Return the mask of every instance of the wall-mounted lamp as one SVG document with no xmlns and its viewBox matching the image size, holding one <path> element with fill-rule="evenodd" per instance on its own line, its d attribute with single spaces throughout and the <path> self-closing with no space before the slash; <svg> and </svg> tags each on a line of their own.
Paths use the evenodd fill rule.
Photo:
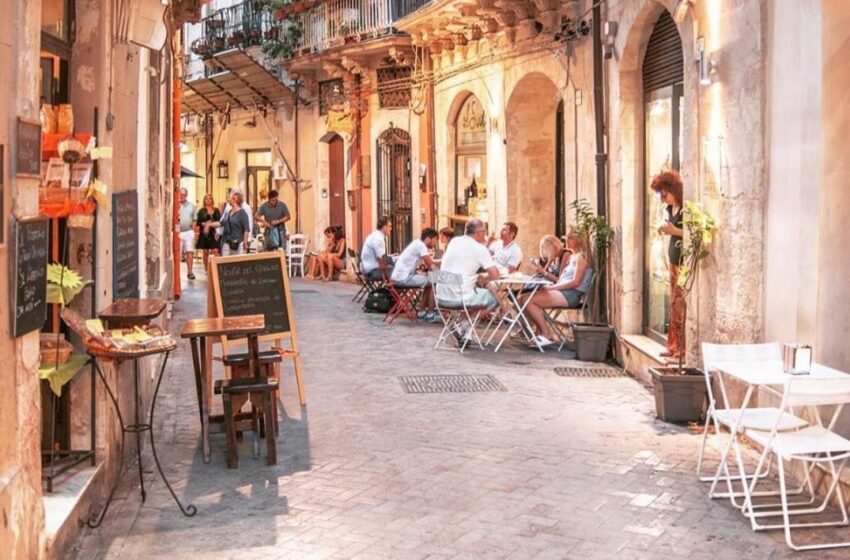
<svg viewBox="0 0 850 560">
<path fill-rule="evenodd" d="M 680 23 L 684 21 L 685 17 L 687 16 L 688 10 L 693 0 L 679 0 L 673 10 L 672 15 L 673 19 L 676 23 Z"/>
<path fill-rule="evenodd" d="M 704 37 L 700 37 L 697 39 L 698 61 L 698 65 L 699 83 L 704 86 L 710 85 L 712 82 L 711 75 L 715 69 L 714 65 L 705 50 L 705 42 Z"/>
<path fill-rule="evenodd" d="M 348 190 L 347 193 L 347 202 L 350 209 L 351 210 L 356 210 L 356 202 L 355 191 L 353 190 Z"/>
<path fill-rule="evenodd" d="M 606 21 L 603 26 L 604 37 L 603 48 L 603 58 L 608 59 L 613 58 L 614 54 L 614 45 L 619 23 L 612 21 Z"/>
<path fill-rule="evenodd" d="M 225 160 L 219 160 L 217 167 L 217 177 L 220 179 L 229 179 L 229 163 Z"/>
<path fill-rule="evenodd" d="M 419 183 L 420 191 L 424 192 L 426 189 L 426 181 L 427 165 L 423 163 L 419 163 Z"/>
</svg>

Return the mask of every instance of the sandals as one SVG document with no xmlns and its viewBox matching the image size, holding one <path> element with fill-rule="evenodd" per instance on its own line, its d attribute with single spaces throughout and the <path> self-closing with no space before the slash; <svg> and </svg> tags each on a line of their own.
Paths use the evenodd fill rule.
<svg viewBox="0 0 850 560">
<path fill-rule="evenodd" d="M 187 277 L 190 280 L 195 280 L 196 278 L 197 277 L 193 274 L 188 274 Z"/>
</svg>

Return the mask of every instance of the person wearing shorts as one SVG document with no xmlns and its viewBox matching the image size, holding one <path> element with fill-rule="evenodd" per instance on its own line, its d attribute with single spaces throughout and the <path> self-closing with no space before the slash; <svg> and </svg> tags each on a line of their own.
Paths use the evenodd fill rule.
<svg viewBox="0 0 850 560">
<path fill-rule="evenodd" d="M 196 209 L 194 204 L 187 200 L 188 191 L 184 188 L 179 188 L 179 207 L 178 214 L 179 222 L 178 226 L 181 251 L 185 259 L 187 268 L 187 277 L 190 281 L 195 279 L 193 272 L 193 262 L 195 243 L 195 231 Z"/>
</svg>

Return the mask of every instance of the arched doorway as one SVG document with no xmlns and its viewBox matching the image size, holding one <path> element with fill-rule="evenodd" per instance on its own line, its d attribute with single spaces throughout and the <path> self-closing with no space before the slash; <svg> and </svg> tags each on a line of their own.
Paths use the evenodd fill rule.
<svg viewBox="0 0 850 560">
<path fill-rule="evenodd" d="M 395 127 L 391 126 L 380 135 L 376 142 L 377 166 L 377 184 L 378 188 L 377 209 L 378 216 L 386 216 L 390 218 L 393 228 L 387 246 L 388 253 L 400 253 L 412 239 L 412 189 L 410 151 L 410 136 L 408 132 Z"/>
<path fill-rule="evenodd" d="M 329 198 L 329 225 L 342 227 L 344 237 L 345 235 L 345 203 L 344 181 L 345 177 L 344 170 L 344 141 L 338 134 L 334 134 L 328 142 L 328 176 Z"/>
<path fill-rule="evenodd" d="M 559 90 L 549 78 L 539 73 L 531 73 L 522 78 L 515 86 L 506 106 L 507 178 L 507 220 L 515 222 L 519 229 L 518 242 L 524 253 L 526 263 L 538 253 L 538 242 L 543 235 L 555 233 L 557 224 L 556 215 L 560 207 L 555 202 L 557 181 L 556 164 L 558 160 L 558 130 L 556 122 L 558 114 Z"/>
<path fill-rule="evenodd" d="M 482 206 L 487 197 L 487 160 L 486 137 L 486 114 L 478 98 L 474 94 L 468 93 L 457 110 L 453 123 L 454 137 L 454 212 L 453 226 L 458 234 L 462 234 L 466 220 L 472 217 L 484 217 L 486 213 Z"/>
<path fill-rule="evenodd" d="M 663 170 L 673 169 L 680 170 L 682 149 L 682 125 L 684 62 L 681 37 L 669 12 L 663 9 L 655 22 L 642 65 L 643 85 L 644 133 L 644 176 L 646 186 L 644 196 L 644 260 L 643 327 L 646 334 L 660 342 L 664 341 L 668 332 L 670 291 L 667 252 L 668 238 L 658 233 L 658 226 L 666 220 L 664 207 L 659 199 L 648 187 L 653 177 Z"/>
</svg>

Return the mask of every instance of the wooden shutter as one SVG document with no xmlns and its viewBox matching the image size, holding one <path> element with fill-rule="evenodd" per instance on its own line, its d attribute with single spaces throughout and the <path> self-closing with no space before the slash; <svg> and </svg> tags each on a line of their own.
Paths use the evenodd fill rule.
<svg viewBox="0 0 850 560">
<path fill-rule="evenodd" d="M 643 64 L 643 77 L 644 91 L 646 92 L 683 82 L 683 72 L 684 68 L 682 44 L 676 25 L 668 11 L 664 10 L 656 22 L 648 44 Z"/>
</svg>

